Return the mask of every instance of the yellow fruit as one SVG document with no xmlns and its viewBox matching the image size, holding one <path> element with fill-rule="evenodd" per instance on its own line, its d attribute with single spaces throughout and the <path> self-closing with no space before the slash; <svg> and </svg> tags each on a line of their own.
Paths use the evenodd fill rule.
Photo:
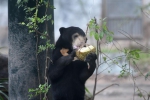
<svg viewBox="0 0 150 100">
<path fill-rule="evenodd" d="M 96 48 L 94 46 L 90 45 L 89 46 L 81 48 L 76 51 L 76 55 L 79 60 L 83 60 L 84 61 L 86 57 L 89 53 L 93 53 L 96 52 Z"/>
</svg>

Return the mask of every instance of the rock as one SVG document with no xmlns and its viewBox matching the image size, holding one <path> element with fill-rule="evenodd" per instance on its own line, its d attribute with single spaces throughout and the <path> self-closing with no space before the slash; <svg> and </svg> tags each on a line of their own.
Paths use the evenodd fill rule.
<svg viewBox="0 0 150 100">
<path fill-rule="evenodd" d="M 0 78 L 8 78 L 8 57 L 4 55 L 0 54 Z"/>
</svg>

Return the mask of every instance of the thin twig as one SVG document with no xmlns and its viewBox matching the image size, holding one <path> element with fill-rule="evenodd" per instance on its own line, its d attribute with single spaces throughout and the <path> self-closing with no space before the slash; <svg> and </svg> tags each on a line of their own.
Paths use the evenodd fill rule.
<svg viewBox="0 0 150 100">
<path fill-rule="evenodd" d="M 49 38 L 49 35 L 45 34 L 43 34 L 37 30 L 35 30 L 35 32 L 48 38 Z"/>
<path fill-rule="evenodd" d="M 132 73 L 131 79 L 132 78 L 134 84 L 134 88 L 135 86 L 141 94 L 142 93 L 140 89 L 136 84 L 135 79 Z M 142 95 L 143 99 L 146 100 L 144 96 L 143 97 L 143 93 Z M 135 93 L 134 94 L 135 96 Z"/>
<path fill-rule="evenodd" d="M 108 56 L 104 53 L 102 52 L 104 55 L 112 61 L 113 61 L 114 64 L 114 60 Z M 123 68 L 121 66 L 117 64 L 118 67 Z"/>
<path fill-rule="evenodd" d="M 148 13 L 146 11 L 145 13 L 143 9 L 140 10 L 144 13 L 144 14 L 146 17 L 150 19 L 150 17 Z"/>
<path fill-rule="evenodd" d="M 89 25 L 87 24 L 86 33 L 86 37 L 87 35 Z"/>
<path fill-rule="evenodd" d="M 120 33 L 141 46 L 148 49 L 148 50 L 150 50 L 150 48 L 149 48 L 137 42 L 137 41 L 132 38 L 131 36 L 128 36 L 123 33 L 124 32 L 129 35 L 127 32 L 125 32 L 124 30 L 118 31 Z M 122 33 L 121 31 L 123 31 Z"/>
<path fill-rule="evenodd" d="M 96 72 L 95 81 L 94 85 L 93 94 L 92 100 L 94 100 L 96 91 L 97 81 L 97 77 L 99 64 L 99 50 L 100 44 L 99 46 L 99 41 L 97 41 L 97 61 Z M 96 19 L 94 16 L 95 24 L 97 24 Z M 96 29 L 95 30 L 98 34 L 98 30 Z"/>
<path fill-rule="evenodd" d="M 114 46 L 118 49 L 116 50 L 122 51 L 122 49 L 119 49 L 113 41 Z M 117 42 L 120 47 L 121 48 L 120 44 Z"/>
<path fill-rule="evenodd" d="M 38 51 L 39 39 L 38 31 L 37 33 L 35 30 L 37 39 L 36 44 L 36 56 L 37 64 L 37 68 L 38 76 L 39 84 L 41 84 L 40 75 L 40 69 L 39 66 L 40 68 L 39 63 L 38 52 L 37 54 Z M 38 0 L 36 0 L 36 10 L 38 10 Z M 40 92 L 40 100 L 42 100 L 42 96 Z"/>
<path fill-rule="evenodd" d="M 45 87 L 45 91 L 47 89 L 49 85 L 48 84 L 47 69 L 48 71 L 48 61 L 49 63 L 48 58 L 49 58 L 48 55 L 48 48 L 46 48 L 45 61 L 46 59 L 45 64 L 45 73 L 44 77 L 46 86 Z M 46 30 L 48 33 L 48 23 L 49 22 L 45 21 Z M 47 93 L 44 93 L 44 98 L 48 100 L 47 95 Z M 48 12 L 49 6 L 47 8 L 46 6 L 45 16 Z M 49 36 L 48 34 L 44 35 L 47 36 L 46 41 L 47 43 Z M 51 5 L 49 3 L 51 2 L 48 1 L 48 5 Z M 43 35 L 43 34 L 42 33 L 42 35 Z"/>
<path fill-rule="evenodd" d="M 115 85 L 119 86 L 119 84 L 112 84 L 108 86 L 101 90 L 94 95 L 96 95 L 110 87 Z"/>
<path fill-rule="evenodd" d="M 111 57 L 106 56 L 107 55 L 102 52 L 104 55 L 110 59 L 105 61 L 106 62 L 100 63 L 100 65 L 104 64 L 109 61 L 113 61 L 113 59 L 116 59 L 121 57 L 125 57 L 127 55 L 122 55 L 115 57 L 111 59 L 110 58 Z"/>
</svg>

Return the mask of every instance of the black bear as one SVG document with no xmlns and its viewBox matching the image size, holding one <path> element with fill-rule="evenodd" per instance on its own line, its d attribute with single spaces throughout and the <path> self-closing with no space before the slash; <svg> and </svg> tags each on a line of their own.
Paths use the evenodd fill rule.
<svg viewBox="0 0 150 100">
<path fill-rule="evenodd" d="M 77 27 L 71 27 L 65 28 L 63 27 L 59 29 L 60 33 L 60 36 L 56 43 L 55 48 L 53 51 L 52 58 L 52 62 L 49 67 L 49 77 L 51 82 L 51 86 L 52 90 L 53 100 L 84 100 L 85 90 L 85 83 L 88 78 L 92 75 L 96 67 L 96 65 L 95 61 L 97 58 L 96 54 L 95 53 L 91 53 L 86 57 L 85 61 L 78 60 L 74 60 L 74 58 L 76 55 L 74 48 L 79 48 L 85 46 L 87 39 L 85 34 L 82 29 L 81 29 Z M 61 52 L 62 48 L 64 48 L 68 50 L 67 52 L 68 54 L 69 55 L 63 56 Z"/>
</svg>

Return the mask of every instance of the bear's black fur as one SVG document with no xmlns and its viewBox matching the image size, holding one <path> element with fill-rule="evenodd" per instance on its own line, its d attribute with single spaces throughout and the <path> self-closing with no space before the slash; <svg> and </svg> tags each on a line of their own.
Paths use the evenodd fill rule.
<svg viewBox="0 0 150 100">
<path fill-rule="evenodd" d="M 82 36 L 85 37 L 85 34 L 82 29 L 81 29 L 77 27 L 71 27 L 65 28 L 61 27 L 59 31 L 60 31 L 60 36 L 56 43 L 55 48 L 53 51 L 52 58 L 52 63 L 50 64 L 49 71 L 49 77 L 51 82 L 51 86 L 52 90 L 53 100 L 84 100 L 85 90 L 85 83 L 88 78 L 92 75 L 95 69 L 96 65 L 95 61 L 96 59 L 96 54 L 92 53 L 87 56 L 85 61 L 77 60 L 73 61 L 73 60 L 75 56 L 75 50 L 73 50 L 72 41 L 73 43 L 73 37 L 72 39 L 73 34 L 77 33 Z M 64 56 L 61 55 L 60 50 L 63 48 L 69 49 L 68 54 L 70 55 Z M 90 67 L 88 69 L 88 62 Z"/>
</svg>

